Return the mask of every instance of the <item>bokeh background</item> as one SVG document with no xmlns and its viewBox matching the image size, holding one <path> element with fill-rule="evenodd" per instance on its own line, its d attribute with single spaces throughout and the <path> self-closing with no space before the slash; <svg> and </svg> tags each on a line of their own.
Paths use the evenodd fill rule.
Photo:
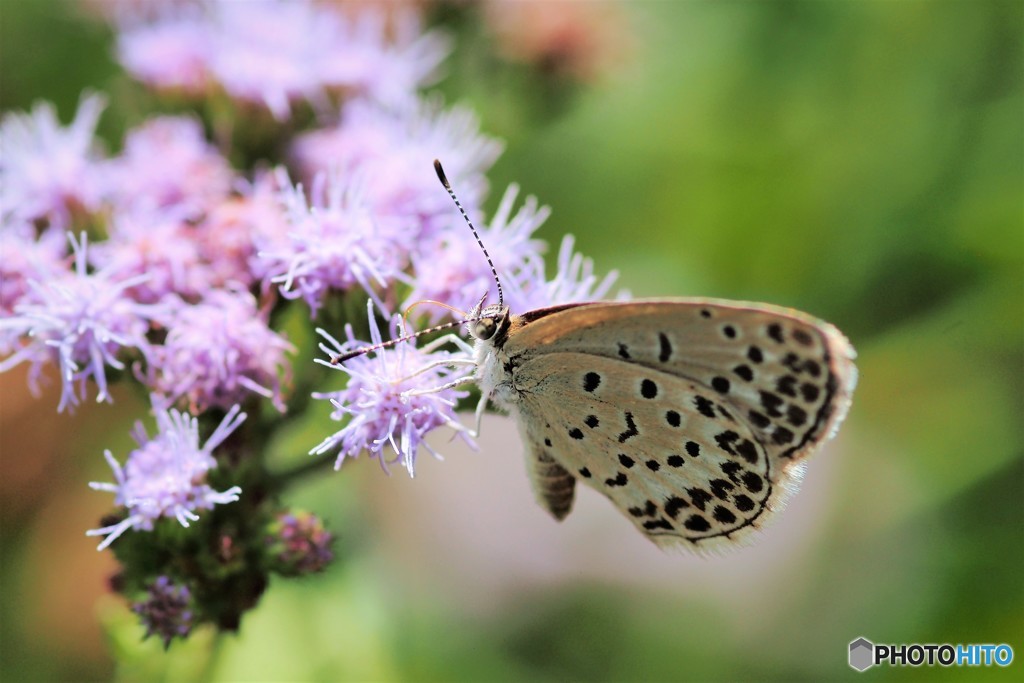
<svg viewBox="0 0 1024 683">
<path fill-rule="evenodd" d="M 3 680 L 430 680 L 445 681 L 692 680 L 1019 679 L 1024 657 L 1024 466 L 1021 418 L 1024 413 L 1024 3 L 983 1 L 545 3 L 489 25 L 479 4 L 441 4 L 428 11 L 457 38 L 440 92 L 477 109 L 485 131 L 506 139 L 508 149 L 490 175 L 492 209 L 503 187 L 514 180 L 555 210 L 540 235 L 554 244 L 569 231 L 602 272 L 615 268 L 634 295 L 694 295 L 765 301 L 807 310 L 842 327 L 858 349 L 861 378 L 850 416 L 839 436 L 811 463 L 803 490 L 754 546 L 717 557 L 664 554 L 644 539 L 599 495 L 582 490 L 573 516 L 556 525 L 532 502 L 513 425 L 501 416 L 488 417 L 478 453 L 435 439 L 446 461 L 422 460 L 416 479 L 384 475 L 367 459 L 309 481 L 291 500 L 322 515 L 339 534 L 339 562 L 324 575 L 273 585 L 237 635 L 218 639 L 203 629 L 165 654 L 105 586 L 114 562 L 83 535 L 109 507 L 109 497 L 88 490 L 86 481 L 106 477 L 102 449 L 128 452 L 128 426 L 147 409 L 130 391 L 115 395 L 115 406 L 87 404 L 73 416 L 55 414 L 56 396 L 29 397 L 21 369 L 0 376 L 0 655 Z M 117 99 L 130 85 L 112 58 L 110 29 L 67 1 L 0 0 L 0 104 L 5 112 L 49 98 L 67 121 L 84 87 L 105 90 L 113 101 L 99 131 L 113 141 L 129 123 L 116 117 Z M 847 644 L 860 635 L 876 642 L 1009 643 L 1018 656 L 1010 669 L 882 669 L 859 675 L 847 667 Z M 287 435 L 277 447 L 301 452 L 322 437 L 316 432 Z M 569 16 L 568 29 L 548 31 L 553 11 Z"/>
</svg>

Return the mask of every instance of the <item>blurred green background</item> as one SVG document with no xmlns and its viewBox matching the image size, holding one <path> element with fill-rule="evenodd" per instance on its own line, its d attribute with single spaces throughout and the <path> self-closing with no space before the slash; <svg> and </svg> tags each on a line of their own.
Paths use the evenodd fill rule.
<svg viewBox="0 0 1024 683">
<path fill-rule="evenodd" d="M 1024 465 L 1021 426 L 1024 409 L 1024 4 L 1018 1 L 901 1 L 623 3 L 604 35 L 616 42 L 613 58 L 597 77 L 575 80 L 494 59 L 473 7 L 441 7 L 459 43 L 439 90 L 478 109 L 487 132 L 507 139 L 507 150 L 492 173 L 491 209 L 505 184 L 515 181 L 555 210 L 540 235 L 554 244 L 569 231 L 602 272 L 615 268 L 634 295 L 712 296 L 777 303 L 805 310 L 840 326 L 858 350 L 861 379 L 850 416 L 838 439 L 811 463 L 803 491 L 753 548 L 706 558 L 660 553 L 594 493 L 581 492 L 580 509 L 561 526 L 547 520 L 530 501 L 516 440 L 506 420 L 493 418 L 475 456 L 437 442 L 450 457 L 446 463 L 424 462 L 416 481 L 382 475 L 365 459 L 296 491 L 293 501 L 321 514 L 340 534 L 341 561 L 324 576 L 273 585 L 237 635 L 215 640 L 206 630 L 164 655 L 156 642 L 137 643 L 142 633 L 122 603 L 106 595 L 104 582 L 114 563 L 82 535 L 110 505 L 84 482 L 107 476 L 101 450 L 128 451 L 127 426 L 146 411 L 132 395 L 118 396 L 114 407 L 87 405 L 74 416 L 56 416 L 54 395 L 27 398 L 21 371 L 1 376 L 2 502 L 0 647 L 4 680 L 625 680 L 1020 679 L 1024 655 Z M 112 60 L 109 30 L 64 3 L 0 0 L 0 104 L 6 112 L 49 98 L 67 121 L 84 87 L 109 92 L 115 109 L 126 80 Z M 846 666 L 847 644 L 858 636 L 886 643 L 1009 643 L 1018 657 L 1011 668 L 877 669 L 860 675 Z M 114 134 L 125 125 L 108 111 L 100 132 Z M 302 435 L 295 448 L 307 447 L 321 437 Z"/>
</svg>

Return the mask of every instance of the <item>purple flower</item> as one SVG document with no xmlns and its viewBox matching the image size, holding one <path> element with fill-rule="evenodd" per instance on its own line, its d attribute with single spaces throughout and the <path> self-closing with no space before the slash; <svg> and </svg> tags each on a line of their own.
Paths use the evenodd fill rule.
<svg viewBox="0 0 1024 683">
<path fill-rule="evenodd" d="M 145 281 L 145 275 L 117 281 L 106 271 L 88 272 L 86 236 L 83 232 L 80 242 L 68 234 L 76 258 L 74 269 L 46 281 L 29 280 L 30 291 L 15 308 L 13 317 L 0 319 L 0 338 L 14 333 L 26 342 L 8 358 L 0 362 L 0 373 L 24 362 L 31 363 L 30 380 L 35 385 L 43 365 L 53 360 L 59 365 L 62 382 L 62 393 L 58 410 L 75 405 L 84 397 L 86 380 L 92 378 L 99 388 L 97 401 L 110 401 L 105 366 L 123 370 L 124 364 L 116 357 L 123 349 L 136 349 L 144 355 L 148 354 L 149 346 L 146 337 L 150 321 L 159 309 L 135 302 L 126 295 L 126 290 Z"/>
<path fill-rule="evenodd" d="M 405 237 L 410 241 L 427 238 L 450 221 L 453 209 L 450 199 L 439 185 L 432 169 L 433 160 L 440 155 L 464 205 L 475 207 L 486 188 L 484 173 L 501 153 L 501 143 L 480 133 L 477 118 L 470 110 L 456 107 L 445 111 L 436 98 L 389 108 L 366 101 L 353 101 L 344 108 L 341 123 L 333 128 L 311 132 L 297 137 L 291 152 L 306 180 L 323 171 L 337 171 L 346 176 L 357 176 L 364 181 L 366 201 L 375 215 L 397 216 L 416 219 L 416 232 Z"/>
<path fill-rule="evenodd" d="M 611 271 L 603 279 L 594 274 L 593 261 L 573 251 L 574 237 L 566 234 L 560 247 L 556 267 L 556 275 L 550 280 L 544 279 L 542 263 L 531 263 L 514 277 L 508 279 L 506 296 L 516 305 L 515 310 L 523 311 L 562 304 L 592 301 L 606 298 L 618 276 L 617 271 Z M 617 294 L 617 299 L 628 299 L 630 293 L 623 291 Z"/>
<path fill-rule="evenodd" d="M 131 211 L 173 208 L 187 218 L 195 217 L 226 197 L 231 188 L 233 173 L 226 159 L 208 143 L 198 121 L 184 117 L 159 117 L 150 120 L 128 133 L 122 154 L 109 162 L 111 197 L 121 211 Z"/>
<path fill-rule="evenodd" d="M 97 549 L 103 550 L 129 529 L 151 531 L 155 521 L 165 518 L 175 518 L 184 528 L 199 518 L 195 511 L 212 509 L 214 505 L 237 501 L 241 490 L 237 485 L 219 493 L 206 483 L 207 473 L 218 465 L 211 453 L 247 418 L 237 405 L 231 408 L 203 447 L 199 446 L 198 419 L 172 409 L 155 411 L 158 433 L 150 439 L 141 423 L 137 423 L 133 435 L 140 447 L 130 453 L 123 468 L 107 449 L 104 456 L 113 470 L 116 483 L 89 483 L 92 489 L 115 493 L 115 503 L 127 509 L 126 519 L 112 525 L 87 531 L 86 536 L 106 536 Z"/>
<path fill-rule="evenodd" d="M 146 600 L 135 602 L 131 610 L 137 614 L 146 630 L 145 638 L 155 635 L 161 638 L 166 649 L 175 637 L 184 638 L 188 636 L 194 623 L 193 602 L 191 594 L 186 585 L 174 583 L 169 577 L 161 575 L 148 588 L 148 595 Z"/>
<path fill-rule="evenodd" d="M 203 256 L 213 274 L 215 283 L 220 286 L 235 284 L 247 287 L 255 282 L 271 278 L 267 268 L 276 265 L 272 261 L 259 256 L 259 248 L 272 252 L 286 251 L 291 246 L 288 234 L 290 227 L 281 198 L 281 192 L 276 174 L 262 172 L 250 183 L 239 183 L 238 194 L 212 207 L 204 220 L 196 226 L 197 242 Z"/>
<path fill-rule="evenodd" d="M 117 39 L 117 55 L 120 62 L 132 76 L 156 89 L 178 91 L 193 95 L 202 94 L 209 84 L 208 66 L 214 46 L 213 28 L 197 7 L 182 7 L 163 12 L 159 19 L 151 23 L 143 23 L 134 18 L 122 17 Z"/>
<path fill-rule="evenodd" d="M 123 22 L 119 39 L 119 56 L 126 69 L 140 80 L 156 88 L 198 93 L 215 83 L 235 100 L 264 105 L 279 121 L 289 118 L 293 104 L 304 99 L 322 106 L 330 93 L 361 94 L 386 102 L 402 101 L 430 81 L 448 51 L 447 41 L 434 32 L 423 33 L 414 16 L 404 16 L 389 27 L 380 8 L 364 7 L 356 19 L 310 0 L 252 0 L 244 3 L 207 1 L 199 3 L 198 11 L 189 8 L 161 13 L 150 23 Z"/>
<path fill-rule="evenodd" d="M 342 25 L 343 37 L 328 50 L 322 63 L 322 77 L 327 88 L 333 91 L 340 90 L 386 104 L 393 105 L 406 102 L 421 88 L 437 80 L 438 68 L 450 51 L 450 41 L 437 31 L 424 32 L 419 18 L 415 13 L 400 10 L 387 17 L 384 12 L 370 4 Z"/>
<path fill-rule="evenodd" d="M 44 282 L 68 270 L 65 263 L 66 237 L 61 231 L 52 229 L 45 230 L 37 236 L 35 228 L 26 222 L 13 220 L 0 227 L 0 311 L 0 318 L 13 315 L 15 305 L 22 301 L 30 292 L 29 281 Z M 4 347 L 0 343 L 0 354 Z"/>
<path fill-rule="evenodd" d="M 429 300 L 441 302 L 463 311 L 471 310 L 485 293 L 489 293 L 488 301 L 496 301 L 494 278 L 485 256 L 460 215 L 455 212 L 447 229 L 433 240 L 419 247 L 413 258 L 415 285 L 402 307 L 407 308 L 418 301 Z M 512 209 L 519 191 L 518 185 L 510 185 L 489 224 L 477 227 L 481 239 L 488 249 L 500 278 L 512 281 L 521 278 L 520 273 L 543 278 L 543 243 L 532 236 L 551 212 L 547 207 L 540 207 L 532 195 L 513 217 Z M 446 313 L 443 308 L 429 308 L 431 321 L 435 321 Z M 513 296 L 508 303 L 516 311 L 526 310 Z"/>
<path fill-rule="evenodd" d="M 475 364 L 471 347 L 455 335 L 449 335 L 418 349 L 412 339 L 371 354 L 356 356 L 337 366 L 318 358 L 319 363 L 349 375 L 348 386 L 342 391 L 313 394 L 314 398 L 330 401 L 334 407 L 332 419 L 345 422 L 345 426 L 324 440 L 309 453 L 319 455 L 338 449 L 335 469 L 339 469 L 344 458 L 354 458 L 364 450 L 377 459 L 386 472 L 388 465 L 399 461 L 413 477 L 418 449 L 421 445 L 436 457 L 441 457 L 423 440 L 427 433 L 441 426 L 448 426 L 467 439 L 466 431 L 455 415 L 456 402 L 469 394 L 455 387 L 471 380 Z M 331 356 L 367 346 L 354 338 L 351 326 L 346 326 L 346 343 L 340 343 L 324 330 L 316 330 L 327 341 L 320 348 Z M 372 344 L 380 344 L 382 339 L 374 314 L 373 304 L 368 302 L 368 312 Z M 392 338 L 401 334 L 401 318 L 397 315 L 391 319 Z M 445 343 L 453 343 L 458 350 L 450 353 L 439 348 Z M 394 456 L 388 456 L 389 447 Z"/>
<path fill-rule="evenodd" d="M 272 400 L 279 411 L 286 410 L 281 395 L 280 377 L 289 371 L 285 354 L 294 350 L 285 339 L 269 328 L 264 315 L 257 310 L 255 299 L 245 290 L 213 290 L 202 302 L 192 305 L 181 303 L 172 307 L 173 313 L 163 321 L 168 330 L 164 344 L 153 347 L 148 384 L 158 396 L 159 405 L 170 404 L 185 398 L 194 413 L 213 407 L 227 408 L 246 399 L 253 393 Z"/>
<path fill-rule="evenodd" d="M 393 280 L 405 278 L 402 271 L 407 262 L 408 238 L 407 223 L 374 215 L 363 199 L 363 186 L 348 179 L 320 174 L 314 179 L 308 202 L 301 185 L 292 186 L 282 170 L 280 180 L 283 189 L 281 194 L 290 228 L 286 240 L 281 244 L 273 244 L 259 252 L 267 260 L 266 271 L 270 282 L 278 285 L 283 296 L 290 299 L 303 298 L 310 307 L 314 318 L 327 293 L 359 286 L 376 299 L 375 288 L 387 288 Z"/>
<path fill-rule="evenodd" d="M 74 211 L 94 211 L 100 203 L 103 186 L 98 173 L 97 157 L 94 151 L 94 130 L 106 102 L 100 95 L 82 95 L 76 116 L 68 127 L 62 127 L 51 103 L 37 103 L 30 114 L 7 114 L 0 125 L 0 203 L 3 213 L 11 213 L 25 220 L 47 220 L 51 225 L 61 228 L 69 227 Z"/>
<path fill-rule="evenodd" d="M 256 2 L 215 4 L 212 19 L 215 25 L 214 47 L 208 67 L 213 76 L 230 96 L 240 100 L 264 104 L 277 119 L 284 120 L 290 116 L 291 102 L 298 100 L 316 100 L 323 95 L 323 67 L 328 58 L 344 43 L 340 16 L 306 1 L 292 2 L 262 0 Z"/>
<path fill-rule="evenodd" d="M 214 283 L 214 274 L 203 260 L 195 230 L 173 211 L 139 211 L 115 215 L 111 217 L 108 240 L 94 244 L 90 252 L 90 262 L 106 271 L 116 280 L 136 279 L 138 283 L 126 289 L 126 294 L 140 303 L 156 303 L 172 293 L 191 300 L 197 299 Z"/>
</svg>

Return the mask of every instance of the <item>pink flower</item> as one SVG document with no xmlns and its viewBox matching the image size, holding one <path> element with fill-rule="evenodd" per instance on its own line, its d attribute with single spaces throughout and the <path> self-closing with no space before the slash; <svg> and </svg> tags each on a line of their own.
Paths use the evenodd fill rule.
<svg viewBox="0 0 1024 683">
<path fill-rule="evenodd" d="M 275 263 L 258 255 L 260 248 L 274 254 L 286 249 L 289 243 L 288 232 L 290 228 L 277 179 L 273 173 L 259 174 L 251 184 L 240 185 L 238 194 L 212 206 L 204 220 L 196 226 L 197 242 L 218 286 L 237 284 L 247 287 L 253 283 L 271 278 L 268 270 Z"/>
<path fill-rule="evenodd" d="M 193 8 L 186 8 L 175 12 L 168 12 L 158 21 L 145 23 L 123 21 L 117 39 L 117 56 L 124 68 L 137 79 L 159 90 L 177 90 L 193 95 L 202 94 L 210 83 L 208 66 L 214 47 L 214 31 L 204 15 Z"/>
<path fill-rule="evenodd" d="M 114 215 L 111 220 L 109 239 L 92 245 L 90 260 L 118 280 L 137 279 L 138 283 L 127 289 L 127 294 L 140 303 L 156 303 L 172 293 L 190 300 L 198 300 L 213 284 L 213 274 L 202 258 L 195 230 L 171 211 L 139 211 L 134 213 Z"/>
<path fill-rule="evenodd" d="M 260 250 L 260 256 L 267 260 L 267 276 L 286 298 L 306 300 L 314 316 L 328 294 L 333 291 L 343 291 L 358 286 L 375 298 L 377 289 L 386 289 L 397 279 L 404 279 L 402 271 L 408 260 L 409 240 L 414 239 L 415 231 L 409 222 L 374 215 L 364 199 L 365 186 L 337 176 L 318 175 L 314 180 L 307 200 L 301 185 L 292 186 L 282 170 L 279 181 L 285 188 L 281 194 L 289 225 L 287 239 Z"/>
<path fill-rule="evenodd" d="M 26 222 L 12 220 L 0 229 L 0 316 L 12 316 L 15 306 L 31 292 L 30 281 L 44 282 L 68 270 L 65 260 L 66 248 L 66 236 L 59 230 L 45 230 L 37 236 L 35 228 Z M 4 349 L 0 343 L 0 352 Z"/>
<path fill-rule="evenodd" d="M 197 8 L 185 7 L 156 13 L 156 18 L 146 23 L 122 22 L 119 40 L 119 56 L 126 69 L 141 81 L 159 89 L 178 89 L 195 95 L 215 84 L 235 100 L 264 105 L 276 119 L 285 120 L 298 100 L 324 105 L 329 95 L 363 95 L 389 103 L 406 99 L 433 79 L 438 66 L 448 52 L 448 42 L 435 32 L 424 32 L 413 14 L 405 15 L 388 27 L 383 8 L 366 5 L 355 19 L 312 0 L 249 0 L 245 2 L 219 2 L 204 0 Z"/>
<path fill-rule="evenodd" d="M 617 271 L 610 271 L 601 279 L 595 274 L 592 260 L 573 251 L 574 239 L 572 235 L 566 235 L 563 239 L 554 269 L 555 275 L 551 280 L 544 279 L 543 262 L 536 262 L 507 280 L 506 293 L 513 310 L 524 311 L 562 304 L 594 301 L 607 298 L 618 276 Z M 627 299 L 631 296 L 626 290 L 616 294 L 616 299 Z"/>
<path fill-rule="evenodd" d="M 478 120 L 470 110 L 458 107 L 444 110 L 438 100 L 426 100 L 389 108 L 366 101 L 353 101 L 344 108 L 341 121 L 336 127 L 300 135 L 293 145 L 292 154 L 304 178 L 309 179 L 326 170 L 357 176 L 363 181 L 365 200 L 375 215 L 396 215 L 415 219 L 420 230 L 408 237 L 413 240 L 426 236 L 448 222 L 452 209 L 451 201 L 439 186 L 432 168 L 433 160 L 440 156 L 465 205 L 472 207 L 478 203 L 486 188 L 485 174 L 501 152 L 501 143 L 480 133 Z"/>
<path fill-rule="evenodd" d="M 145 210 L 174 208 L 185 217 L 196 217 L 226 197 L 230 190 L 234 175 L 226 159 L 205 139 L 201 125 L 194 119 L 183 117 L 156 117 L 128 133 L 122 154 L 110 162 L 110 195 L 120 210 Z"/>
<path fill-rule="evenodd" d="M 336 470 L 346 458 L 354 458 L 364 451 L 378 460 L 386 472 L 389 464 L 398 462 L 414 477 L 417 451 L 421 445 L 436 457 L 441 458 L 424 440 L 427 433 L 443 425 L 452 428 L 464 438 L 468 438 L 454 411 L 458 401 L 469 394 L 455 386 L 470 381 L 475 365 L 471 349 L 465 342 L 455 341 L 457 350 L 453 352 L 440 350 L 436 342 L 418 350 L 413 339 L 370 354 L 357 356 L 337 365 L 318 359 L 321 364 L 349 375 L 348 385 L 344 390 L 327 393 L 313 393 L 314 398 L 330 401 L 334 408 L 331 418 L 345 425 L 310 451 L 318 456 L 337 449 Z M 339 342 L 321 328 L 316 331 L 327 341 L 320 348 L 332 356 L 368 345 L 354 338 L 351 326 L 346 326 L 346 343 Z M 372 303 L 367 302 L 372 344 L 382 342 Z M 393 339 L 401 334 L 400 317 L 396 316 L 391 319 L 390 329 Z"/>
<path fill-rule="evenodd" d="M 237 405 L 230 409 L 204 446 L 199 446 L 198 419 L 173 409 L 156 411 L 158 433 L 150 439 L 141 423 L 137 423 L 133 435 L 140 447 L 130 453 L 123 468 L 108 450 L 103 454 L 114 472 L 115 483 L 89 483 L 92 489 L 115 493 L 115 503 L 126 508 L 127 516 L 119 523 L 87 531 L 86 536 L 106 536 L 96 549 L 103 550 L 129 529 L 152 531 L 155 522 L 164 518 L 174 518 L 184 527 L 199 518 L 195 511 L 212 509 L 216 505 L 237 501 L 242 490 L 237 485 L 219 493 L 206 483 L 208 473 L 218 465 L 212 453 L 246 418 Z"/>
<path fill-rule="evenodd" d="M 58 364 L 62 381 L 62 393 L 58 410 L 75 405 L 84 397 L 87 379 L 93 379 L 98 387 L 97 401 L 111 401 L 107 383 L 106 368 L 124 369 L 125 365 L 118 357 L 125 350 L 133 349 L 145 355 L 149 352 L 149 344 L 146 337 L 150 321 L 159 309 L 137 303 L 126 295 L 125 291 L 143 281 L 147 275 L 116 281 L 108 271 L 88 272 L 86 239 L 84 233 L 79 241 L 68 234 L 75 256 L 74 270 L 41 282 L 33 280 L 28 283 L 32 291 L 15 306 L 13 317 L 0 319 L 0 339 L 12 333 L 26 342 L 9 357 L 0 362 L 0 373 L 25 361 L 31 364 L 29 380 L 34 386 L 44 365 L 51 361 Z"/>
<path fill-rule="evenodd" d="M 167 330 L 164 344 L 153 347 L 148 384 L 155 393 L 156 405 L 169 405 L 181 399 L 187 400 L 192 412 L 201 412 L 214 407 L 225 408 L 248 399 L 253 393 L 271 400 L 277 409 L 284 412 L 285 408 L 281 393 L 281 378 L 290 372 L 285 354 L 294 350 L 284 337 L 270 329 L 264 315 L 257 310 L 255 299 L 247 291 L 212 290 L 201 303 L 189 305 L 182 302 L 172 308 L 173 312 L 162 320 Z"/>
<path fill-rule="evenodd" d="M 51 103 L 37 103 L 30 114 L 12 113 L 6 115 L 0 125 L 0 205 L 3 211 L 25 220 L 44 220 L 59 228 L 69 227 L 72 213 L 81 210 L 92 212 L 98 207 L 104 188 L 98 170 L 98 157 L 95 151 L 94 132 L 105 102 L 102 96 L 85 94 L 81 99 L 77 113 L 69 126 L 62 127 Z"/>
<path fill-rule="evenodd" d="M 493 274 L 482 251 L 458 212 L 451 207 L 449 225 L 435 239 L 419 246 L 413 257 L 415 285 L 402 307 L 406 308 L 418 301 L 432 300 L 444 303 L 463 311 L 469 311 L 486 292 L 491 303 L 497 301 Z M 503 197 L 495 214 L 487 225 L 477 225 L 481 240 L 488 249 L 500 277 L 511 282 L 522 278 L 521 273 L 543 280 L 543 252 L 546 245 L 532 236 L 550 214 L 548 207 L 540 207 L 532 195 L 513 217 L 512 209 L 519 191 L 518 185 L 511 185 Z M 444 308 L 425 306 L 417 311 L 430 311 L 431 320 L 436 321 L 448 313 Z M 508 304 L 518 311 L 524 311 L 513 288 Z"/>
</svg>

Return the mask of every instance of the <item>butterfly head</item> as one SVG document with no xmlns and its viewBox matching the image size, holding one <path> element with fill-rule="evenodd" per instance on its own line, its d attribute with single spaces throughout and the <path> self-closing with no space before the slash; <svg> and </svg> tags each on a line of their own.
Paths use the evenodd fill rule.
<svg viewBox="0 0 1024 683">
<path fill-rule="evenodd" d="M 469 322 L 469 332 L 476 339 L 480 341 L 489 341 L 496 346 L 506 337 L 510 324 L 511 316 L 509 307 L 497 304 L 493 304 L 474 312 Z"/>
</svg>

